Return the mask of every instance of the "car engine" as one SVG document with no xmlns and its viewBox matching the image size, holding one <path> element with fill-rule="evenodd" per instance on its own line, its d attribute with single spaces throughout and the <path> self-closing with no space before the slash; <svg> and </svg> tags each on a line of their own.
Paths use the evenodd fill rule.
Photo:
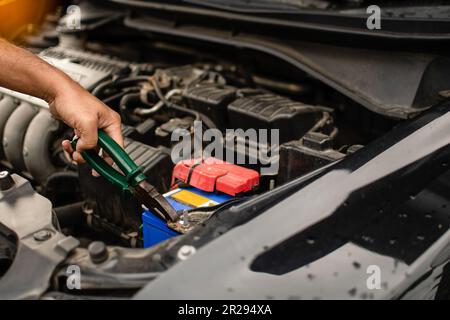
<svg viewBox="0 0 450 320">
<path fill-rule="evenodd" d="M 73 293 L 66 289 L 70 266 L 81 266 L 84 276 L 81 290 L 75 294 L 86 298 L 100 296 L 128 297 L 178 261 L 188 258 L 196 250 L 192 245 L 174 246 L 182 237 L 193 236 L 187 240 L 195 243 L 197 232 L 213 232 L 219 237 L 222 233 L 219 221 L 236 218 L 220 215 L 213 230 L 206 228 L 218 212 L 291 182 L 297 178 L 316 172 L 358 150 L 393 127 L 398 122 L 366 109 L 304 73 L 299 82 L 277 75 L 277 66 L 268 65 L 250 68 L 240 59 L 223 59 L 207 49 L 202 52 L 166 41 L 158 42 L 142 56 L 134 53 L 144 51 L 137 40 L 121 48 L 119 44 L 107 43 L 96 35 L 87 42 L 68 41 L 78 37 L 62 31 L 59 44 L 40 50 L 39 56 L 66 73 L 94 95 L 121 115 L 126 152 L 140 166 L 150 182 L 158 191 L 179 204 L 183 211 L 178 224 L 161 227 L 162 236 L 146 240 L 146 232 L 156 232 L 158 222 L 128 193 L 121 190 L 102 177 L 93 177 L 89 165 L 76 165 L 62 149 L 61 140 L 73 138 L 73 130 L 52 116 L 45 101 L 0 87 L 0 160 L 2 172 L 0 178 L 1 241 L 0 246 L 0 290 L 13 298 L 71 298 Z M 212 129 L 220 133 L 220 146 L 211 155 L 213 162 L 202 166 L 189 160 L 204 157 L 194 149 L 196 132 L 204 133 Z M 35 281 L 26 285 L 6 271 L 20 264 L 20 259 L 47 266 L 35 268 Z M 246 136 L 249 130 L 278 133 L 256 141 Z M 181 143 L 174 135 L 192 141 L 188 155 L 180 155 Z M 229 167 L 214 158 L 223 158 L 226 153 L 228 162 L 237 163 Z M 213 179 L 210 184 L 195 180 L 196 174 L 199 180 L 206 177 Z M 215 170 L 224 170 L 225 173 L 210 174 Z M 208 143 L 200 141 L 202 151 Z M 181 190 L 176 198 L 173 191 Z M 202 186 L 213 190 L 200 190 Z"/>
</svg>

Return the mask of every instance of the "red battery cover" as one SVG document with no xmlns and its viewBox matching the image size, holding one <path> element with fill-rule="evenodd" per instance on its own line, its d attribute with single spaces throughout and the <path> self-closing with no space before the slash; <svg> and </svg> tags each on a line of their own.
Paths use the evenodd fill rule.
<svg viewBox="0 0 450 320">
<path fill-rule="evenodd" d="M 219 191 L 232 196 L 245 192 L 250 191 L 259 184 L 260 175 L 257 171 L 249 169 L 236 165 L 212 157 L 205 159 L 191 159 L 178 162 L 174 168 L 172 179 L 172 184 L 179 181 L 204 191 L 209 192 Z"/>
</svg>

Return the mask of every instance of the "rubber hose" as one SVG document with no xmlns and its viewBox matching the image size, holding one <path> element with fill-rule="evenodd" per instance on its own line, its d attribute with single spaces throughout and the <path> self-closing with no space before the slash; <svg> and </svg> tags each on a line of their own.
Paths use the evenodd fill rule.
<svg viewBox="0 0 450 320">
<path fill-rule="evenodd" d="M 131 84 L 135 84 L 137 82 L 141 82 L 148 81 L 148 76 L 137 76 L 135 77 L 130 77 L 114 80 L 108 80 L 99 84 L 92 92 L 93 96 L 99 97 L 103 94 L 103 90 L 110 86 L 114 86 L 116 88 L 120 88 L 125 87 Z"/>
<path fill-rule="evenodd" d="M 85 202 L 82 201 L 71 204 L 54 208 L 54 211 L 58 220 L 59 224 L 62 228 L 74 226 L 82 224 L 84 220 L 83 206 Z"/>
<path fill-rule="evenodd" d="M 135 123 L 140 122 L 140 118 L 131 114 L 130 110 L 128 108 L 128 104 L 131 102 L 136 104 L 140 103 L 140 94 L 138 93 L 130 93 L 123 96 L 120 101 L 120 114 L 123 120 L 123 122 L 128 123 Z"/>
</svg>

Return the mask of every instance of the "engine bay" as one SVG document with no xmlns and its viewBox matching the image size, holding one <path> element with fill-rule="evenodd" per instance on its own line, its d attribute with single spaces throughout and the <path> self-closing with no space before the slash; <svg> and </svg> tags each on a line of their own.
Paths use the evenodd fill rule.
<svg viewBox="0 0 450 320">
<path fill-rule="evenodd" d="M 39 54 L 42 58 L 68 74 L 94 95 L 121 115 L 126 151 L 147 177 L 149 182 L 181 213 L 177 221 L 166 223 L 136 201 L 132 195 L 118 188 L 102 177 L 93 177 L 89 165 L 76 165 L 61 147 L 61 140 L 73 138 L 73 131 L 65 124 L 52 117 L 45 101 L 0 87 L 0 158 L 2 171 L 17 174 L 4 177 L 8 192 L 8 196 L 27 202 L 24 208 L 39 206 L 35 201 L 44 202 L 42 196 L 51 203 L 52 227 L 45 226 L 42 234 L 34 235 L 34 241 L 57 235 L 67 240 L 67 252 L 75 250 L 53 276 L 47 297 L 58 297 L 65 294 L 62 284 L 67 278 L 66 267 L 74 264 L 84 266 L 92 275 L 83 286 L 89 295 L 130 295 L 177 260 L 184 260 L 196 250 L 184 245 L 170 261 L 162 262 L 171 242 L 207 225 L 216 213 L 267 192 L 343 158 L 389 130 L 396 122 L 362 107 L 314 79 L 303 74 L 303 81 L 297 84 L 288 79 L 271 78 L 272 67 L 266 67 L 266 75 L 251 72 L 237 61 L 224 61 L 190 55 L 181 59 L 134 61 L 125 57 L 112 57 L 118 51 L 103 43 L 93 43 L 79 48 L 59 46 L 44 49 Z M 0 276 L 4 274 L 14 261 L 17 239 L 10 235 L 0 253 Z M 168 50 L 175 54 L 181 49 L 163 46 L 162 53 L 152 52 L 156 58 Z M 142 278 L 129 278 L 116 275 L 127 273 L 142 273 Z M 216 140 L 213 150 L 205 153 L 211 140 Z M 98 268 L 110 276 L 98 275 Z"/>
</svg>

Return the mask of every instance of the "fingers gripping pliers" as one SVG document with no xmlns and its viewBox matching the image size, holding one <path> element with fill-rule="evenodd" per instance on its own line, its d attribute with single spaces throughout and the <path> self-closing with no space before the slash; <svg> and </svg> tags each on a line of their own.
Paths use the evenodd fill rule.
<svg viewBox="0 0 450 320">
<path fill-rule="evenodd" d="M 111 157 L 121 172 L 117 171 L 100 156 L 96 150 L 91 150 L 83 151 L 81 154 L 89 166 L 109 181 L 123 190 L 131 192 L 139 202 L 166 221 L 176 221 L 178 218 L 178 214 L 165 198 L 146 180 L 147 178 L 142 170 L 118 144 L 102 130 L 98 130 L 98 146 Z M 71 143 L 75 151 L 78 139 L 75 137 Z"/>
</svg>

